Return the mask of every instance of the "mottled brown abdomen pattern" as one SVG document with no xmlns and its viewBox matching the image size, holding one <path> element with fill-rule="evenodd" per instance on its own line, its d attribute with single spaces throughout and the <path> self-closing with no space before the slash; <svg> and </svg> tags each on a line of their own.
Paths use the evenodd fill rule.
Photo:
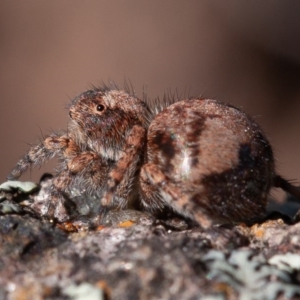
<svg viewBox="0 0 300 300">
<path fill-rule="evenodd" d="M 259 126 L 243 112 L 238 109 L 214 100 L 200 99 L 191 99 L 177 102 L 166 108 L 153 119 L 148 130 L 147 143 L 147 163 L 141 174 L 141 183 L 144 188 L 147 184 L 153 189 L 148 194 L 144 193 L 143 202 L 146 207 L 161 207 L 160 201 L 180 213 L 191 217 L 200 223 L 204 223 L 203 218 L 212 219 L 221 222 L 228 222 L 251 221 L 261 216 L 265 211 L 269 189 L 272 185 L 275 172 L 273 155 L 271 147 Z M 160 171 L 162 176 L 157 175 Z"/>
</svg>

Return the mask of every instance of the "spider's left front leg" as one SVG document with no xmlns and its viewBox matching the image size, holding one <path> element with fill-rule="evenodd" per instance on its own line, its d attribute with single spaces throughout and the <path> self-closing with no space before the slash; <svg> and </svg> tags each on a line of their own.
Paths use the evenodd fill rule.
<svg viewBox="0 0 300 300">
<path fill-rule="evenodd" d="M 108 169 L 108 167 L 102 159 L 95 153 L 86 151 L 79 154 L 71 159 L 69 159 L 64 169 L 55 177 L 51 180 L 50 184 L 46 185 L 42 192 L 37 195 L 35 199 L 36 200 L 32 207 L 39 214 L 48 218 L 57 220 L 60 222 L 68 220 L 70 216 L 70 213 L 68 208 L 73 206 L 73 202 L 70 202 L 70 185 L 73 184 L 80 185 L 77 187 L 82 188 L 81 184 L 83 184 L 87 190 L 95 191 L 100 188 L 104 183 Z M 78 179 L 74 184 L 74 179 L 78 178 Z"/>
<path fill-rule="evenodd" d="M 30 148 L 27 154 L 20 159 L 15 167 L 12 171 L 7 177 L 8 180 L 15 180 L 19 178 L 26 170 L 32 166 L 40 166 L 56 155 L 60 155 L 66 159 L 70 159 L 76 156 L 80 151 L 79 147 L 77 146 L 75 142 L 66 135 L 62 135 L 52 134 L 46 138 L 43 142 Z"/>
<path fill-rule="evenodd" d="M 68 189 L 74 177 L 85 168 L 85 164 L 87 164 L 95 158 L 91 155 L 87 155 L 85 153 L 75 156 L 72 160 L 69 156 L 69 161 L 63 170 L 52 179 L 49 185 L 45 185 L 42 192 L 41 192 L 35 197 L 35 201 L 31 207 L 35 211 L 42 216 L 45 216 L 51 219 L 54 219 L 60 222 L 67 221 L 70 217 L 70 213 L 68 209 L 71 203 L 69 199 Z"/>
<path fill-rule="evenodd" d="M 69 171 L 65 169 L 59 173 L 56 177 L 52 178 L 45 182 L 41 183 L 41 189 L 39 193 L 34 197 L 34 202 L 30 206 L 37 214 L 43 217 L 46 217 L 51 220 L 54 219 L 60 222 L 67 221 L 70 217 L 68 208 L 70 203 L 66 191 L 71 182 L 72 178 Z"/>
<path fill-rule="evenodd" d="M 101 200 L 102 211 L 104 211 L 111 207 L 118 206 L 122 208 L 126 206 L 129 200 L 132 187 L 134 183 L 135 178 L 138 166 L 142 156 L 146 137 L 146 131 L 142 126 L 135 125 L 131 130 L 126 140 L 126 143 L 121 157 L 116 163 L 109 173 L 108 176 L 107 190 Z M 118 198 L 123 200 L 114 200 Z M 120 203 L 113 203 L 118 202 Z"/>
</svg>

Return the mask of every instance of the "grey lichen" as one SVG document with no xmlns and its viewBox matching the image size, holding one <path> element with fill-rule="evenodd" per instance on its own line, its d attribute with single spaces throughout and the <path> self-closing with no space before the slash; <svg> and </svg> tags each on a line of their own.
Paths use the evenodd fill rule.
<svg viewBox="0 0 300 300">
<path fill-rule="evenodd" d="M 268 260 L 269 264 L 273 265 L 275 266 L 281 270 L 286 270 L 287 272 L 300 271 L 300 255 L 298 254 L 291 253 L 287 253 L 282 255 L 281 254 L 275 255 Z"/>
<path fill-rule="evenodd" d="M 82 283 L 78 285 L 73 284 L 67 287 L 63 290 L 63 294 L 64 294 L 70 297 L 70 299 L 75 300 L 103 300 L 104 298 L 103 293 L 101 289 L 91 284 L 87 283 Z"/>
<path fill-rule="evenodd" d="M 22 201 L 22 205 L 26 205 L 31 194 L 38 190 L 38 185 L 32 182 L 12 181 L 6 181 L 0 185 L 0 214 L 5 214 L 22 213 L 23 210 L 21 205 L 18 204 Z"/>
<path fill-rule="evenodd" d="M 204 261 L 209 270 L 207 277 L 209 279 L 217 282 L 226 284 L 234 289 L 238 294 L 240 299 L 244 300 L 265 299 L 271 300 L 277 298 L 279 294 L 289 299 L 294 296 L 300 296 L 300 289 L 297 285 L 293 284 L 292 272 L 295 271 L 291 263 L 290 268 L 279 268 L 279 265 L 275 263 L 271 264 L 272 260 L 267 261 L 261 254 L 257 255 L 254 251 L 247 249 L 240 249 L 232 252 L 227 256 L 225 253 L 214 250 L 209 251 L 207 255 L 204 256 Z M 286 260 L 282 254 L 281 259 L 282 261 Z M 273 262 L 278 260 L 273 259 Z"/>
<path fill-rule="evenodd" d="M 14 190 L 18 190 L 24 193 L 29 193 L 36 189 L 39 186 L 35 183 L 31 182 L 13 181 L 10 181 L 10 180 L 5 182 L 0 185 L 0 191 L 9 192 L 13 191 Z"/>
</svg>

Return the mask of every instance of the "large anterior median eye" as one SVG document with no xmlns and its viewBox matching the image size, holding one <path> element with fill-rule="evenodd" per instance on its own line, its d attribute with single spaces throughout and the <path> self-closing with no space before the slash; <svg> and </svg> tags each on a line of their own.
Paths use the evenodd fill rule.
<svg viewBox="0 0 300 300">
<path fill-rule="evenodd" d="M 97 111 L 101 111 L 100 112 L 104 110 L 105 108 L 105 106 L 101 104 L 98 104 L 97 107 Z"/>
</svg>

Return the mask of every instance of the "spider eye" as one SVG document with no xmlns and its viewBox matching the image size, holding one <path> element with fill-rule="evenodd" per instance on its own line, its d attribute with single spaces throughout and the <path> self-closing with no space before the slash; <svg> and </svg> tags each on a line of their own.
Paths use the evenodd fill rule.
<svg viewBox="0 0 300 300">
<path fill-rule="evenodd" d="M 105 106 L 101 104 L 100 104 L 98 105 L 97 106 L 97 111 L 101 111 L 100 112 L 104 110 L 105 108 Z"/>
</svg>

